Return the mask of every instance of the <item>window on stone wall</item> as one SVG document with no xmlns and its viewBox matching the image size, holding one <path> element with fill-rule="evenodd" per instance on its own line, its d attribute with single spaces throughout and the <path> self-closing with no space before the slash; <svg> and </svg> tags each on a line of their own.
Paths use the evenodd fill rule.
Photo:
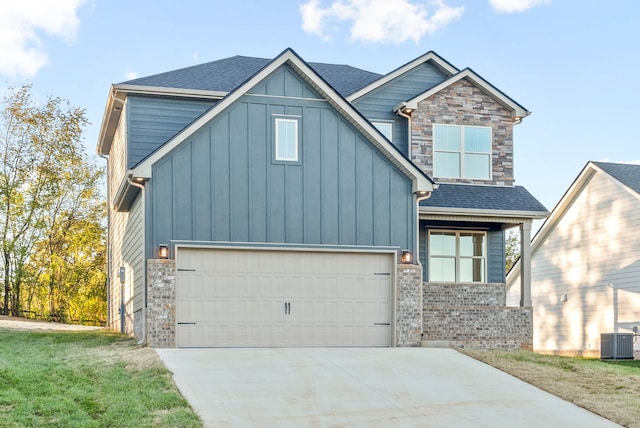
<svg viewBox="0 0 640 428">
<path fill-rule="evenodd" d="M 492 136 L 490 127 L 463 126 L 453 125 L 433 124 L 434 176 L 440 178 L 491 179 L 491 158 Z"/>
<path fill-rule="evenodd" d="M 485 232 L 463 231 L 429 231 L 429 247 L 428 251 L 429 257 L 429 282 L 486 282 L 486 246 L 487 236 Z"/>
</svg>

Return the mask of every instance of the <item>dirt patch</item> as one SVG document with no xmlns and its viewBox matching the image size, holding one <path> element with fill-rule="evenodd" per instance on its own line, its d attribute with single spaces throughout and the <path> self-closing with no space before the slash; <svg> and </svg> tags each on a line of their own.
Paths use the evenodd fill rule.
<svg viewBox="0 0 640 428">
<path fill-rule="evenodd" d="M 69 331 L 98 330 L 103 327 L 74 325 L 51 322 L 36 321 L 23 318 L 19 318 L 4 316 L 0 316 L 0 328 L 3 328 L 15 330 L 33 330 L 56 331 Z"/>
</svg>

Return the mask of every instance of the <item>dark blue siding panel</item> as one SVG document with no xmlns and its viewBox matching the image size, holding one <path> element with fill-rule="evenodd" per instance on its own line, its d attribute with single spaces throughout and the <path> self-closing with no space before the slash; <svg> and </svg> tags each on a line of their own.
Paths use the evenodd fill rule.
<svg viewBox="0 0 640 428">
<path fill-rule="evenodd" d="M 305 109 L 302 139 L 304 145 L 302 153 L 303 159 L 303 180 L 305 184 L 305 191 L 303 195 L 303 210 L 305 214 L 304 221 L 304 242 L 322 242 L 321 223 L 322 217 L 321 190 L 322 166 L 321 151 L 322 131 L 321 127 L 322 121 L 322 109 L 313 107 Z"/>
<path fill-rule="evenodd" d="M 212 210 L 213 240 L 218 241 L 230 241 L 230 181 L 229 154 L 230 150 L 229 121 L 229 115 L 222 115 L 210 128 L 210 133 L 212 156 L 212 175 L 211 188 L 213 208 Z"/>
<path fill-rule="evenodd" d="M 174 233 L 175 239 L 179 239 L 188 240 L 193 239 L 192 230 L 193 207 L 192 204 L 192 154 L 191 150 L 192 144 L 187 144 L 178 149 L 173 157 L 173 182 L 174 218 L 179 220 L 174 223 Z"/>
<path fill-rule="evenodd" d="M 267 120 L 267 106 L 262 104 L 249 104 L 249 148 L 250 146 L 249 159 L 249 197 L 251 208 L 249 214 L 249 241 L 256 242 L 267 242 L 267 217 L 265 214 L 267 211 L 267 166 L 271 158 L 270 153 L 267 149 L 267 145 L 263 143 L 264 137 L 268 133 Z"/>
<path fill-rule="evenodd" d="M 373 201 L 374 227 L 373 231 L 374 237 L 373 239 L 374 245 L 385 245 L 382 243 L 391 241 L 391 228 L 382 226 L 391 224 L 391 212 L 393 208 L 391 202 L 391 181 L 390 177 L 393 170 L 389 166 L 386 160 L 376 153 L 374 153 L 373 160 L 373 170 L 374 188 Z"/>
<path fill-rule="evenodd" d="M 240 103 L 233 107 L 230 112 L 230 185 L 230 238 L 232 241 L 247 242 L 249 239 L 249 196 L 248 176 L 247 171 L 249 171 L 248 159 L 249 155 L 247 125 L 248 127 L 248 105 L 245 103 Z"/>
<path fill-rule="evenodd" d="M 340 242 L 338 230 L 339 216 L 339 202 L 338 198 L 339 190 L 338 152 L 339 130 L 339 118 L 333 110 L 325 109 L 322 115 L 323 124 L 322 131 L 321 154 L 320 161 L 322 169 L 321 188 L 322 216 L 321 228 L 322 238 L 321 243 Z"/>
<path fill-rule="evenodd" d="M 129 146 L 128 160 L 127 164 L 130 169 L 155 150 L 212 106 L 216 101 L 183 100 L 158 98 L 129 95 L 127 101 L 128 127 L 127 127 Z"/>
<path fill-rule="evenodd" d="M 384 246 L 413 249 L 415 230 L 411 179 L 405 176 L 350 124 L 334 111 L 328 102 L 306 98 L 271 96 L 272 91 L 303 95 L 313 93 L 285 68 L 274 79 L 263 82 L 265 94 L 244 96 L 186 140 L 153 167 L 151 210 L 153 214 L 153 245 L 173 239 L 308 244 Z M 299 118 L 300 134 L 299 149 L 300 161 L 293 163 L 276 162 L 273 158 L 274 115 L 291 115 Z"/>
<path fill-rule="evenodd" d="M 174 223 L 173 210 L 174 203 L 173 198 L 173 177 L 172 158 L 167 158 L 154 167 L 154 181 L 152 189 L 153 218 L 152 222 L 153 232 L 155 242 L 152 243 L 151 248 L 155 249 L 158 244 L 168 244 L 173 238 L 173 225 Z"/>
<path fill-rule="evenodd" d="M 192 175 L 196 179 L 192 181 L 193 191 L 193 230 L 197 231 L 202 240 L 212 240 L 212 228 L 211 217 L 212 203 L 211 180 L 211 154 L 209 138 L 209 130 L 206 129 L 194 135 L 192 146 L 192 154 L 193 158 Z"/>
<path fill-rule="evenodd" d="M 373 200 L 376 195 L 371 193 L 374 188 L 374 175 L 373 160 L 375 153 L 370 147 L 362 138 L 358 138 L 356 142 L 356 161 L 355 172 L 356 194 L 355 202 L 357 211 L 356 238 L 356 243 L 374 243 Z"/>
<path fill-rule="evenodd" d="M 339 167 L 338 173 L 339 179 L 339 190 L 338 194 L 339 212 L 339 243 L 345 245 L 356 245 L 356 239 L 356 183 L 355 169 L 356 159 L 355 153 L 356 145 L 356 134 L 354 130 L 341 124 L 339 135 L 338 153 Z"/>
<path fill-rule="evenodd" d="M 487 270 L 488 278 L 488 282 L 499 283 L 504 283 L 506 278 L 505 265 L 504 231 L 496 230 L 488 232 L 488 272 Z"/>
</svg>

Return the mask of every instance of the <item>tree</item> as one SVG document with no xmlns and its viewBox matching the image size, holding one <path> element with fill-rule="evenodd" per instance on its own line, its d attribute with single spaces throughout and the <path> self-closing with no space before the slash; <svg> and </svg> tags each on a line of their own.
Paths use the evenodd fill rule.
<svg viewBox="0 0 640 428">
<path fill-rule="evenodd" d="M 16 88 L 11 88 L 4 97 L 0 128 L 0 262 L 2 268 L 3 314 L 20 314 L 24 307 L 39 306 L 43 312 L 50 314 L 68 308 L 78 296 L 77 290 L 87 285 L 85 278 L 104 275 L 104 209 L 98 188 L 103 173 L 88 161 L 82 145 L 82 129 L 88 123 L 83 109 L 70 106 L 68 102 L 56 97 L 48 97 L 43 104 L 36 103 L 29 84 Z M 48 293 L 42 294 L 42 285 L 46 275 Z M 79 269 L 90 269 L 81 276 Z"/>
<path fill-rule="evenodd" d="M 505 240 L 505 248 L 506 272 L 509 272 L 512 267 L 519 258 L 520 256 L 520 235 L 518 231 L 510 230 Z"/>
</svg>

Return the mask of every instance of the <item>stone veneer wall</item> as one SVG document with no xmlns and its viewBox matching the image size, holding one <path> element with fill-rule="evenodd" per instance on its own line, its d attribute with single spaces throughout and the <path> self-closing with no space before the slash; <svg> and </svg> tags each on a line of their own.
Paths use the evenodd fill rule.
<svg viewBox="0 0 640 428">
<path fill-rule="evenodd" d="M 171 348 L 176 346 L 176 291 L 175 260 L 164 260 L 152 259 L 147 261 L 147 323 L 146 342 L 148 346 L 160 348 Z"/>
<path fill-rule="evenodd" d="M 473 180 L 440 178 L 436 177 L 439 182 L 449 182 L 502 185 L 512 186 L 514 182 L 513 159 L 513 124 L 510 111 L 464 78 L 449 87 L 418 103 L 417 109 L 411 113 L 411 160 L 419 166 L 424 172 L 433 177 L 433 123 L 474 126 L 492 126 L 492 180 Z"/>
<path fill-rule="evenodd" d="M 462 348 L 489 349 L 532 349 L 533 341 L 533 316 L 531 307 L 506 307 L 506 289 L 504 284 L 468 284 L 446 283 L 423 283 L 423 290 L 423 341 L 448 341 L 451 347 Z"/>
<path fill-rule="evenodd" d="M 422 274 L 420 265 L 406 264 L 399 264 L 397 270 L 396 309 L 396 346 L 403 347 L 407 347 L 420 346 L 421 342 L 422 328 Z"/>
</svg>

